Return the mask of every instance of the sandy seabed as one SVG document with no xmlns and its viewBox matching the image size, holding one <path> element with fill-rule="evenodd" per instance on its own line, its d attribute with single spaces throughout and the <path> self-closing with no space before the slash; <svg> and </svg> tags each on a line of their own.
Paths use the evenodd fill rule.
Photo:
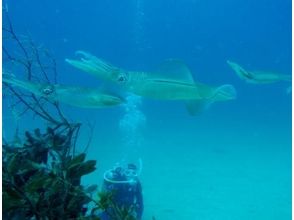
<svg viewBox="0 0 294 220">
<path fill-rule="evenodd" d="M 235 136 L 233 140 L 224 139 L 222 134 L 218 137 L 198 139 L 190 133 L 174 134 L 153 131 L 149 133 L 144 143 L 136 153 L 137 158 L 141 158 L 143 162 L 143 168 L 140 178 L 143 188 L 145 206 L 143 220 L 151 220 L 153 216 L 157 220 L 194 220 L 198 219 L 205 220 L 277 220 L 286 220 L 291 219 L 291 150 L 290 141 L 282 135 L 276 135 L 271 139 L 265 139 L 263 135 L 268 135 L 268 133 L 252 135 L 250 141 L 240 141 L 244 137 L 244 133 L 239 137 Z M 90 157 L 95 157 L 98 161 L 98 171 L 86 178 L 86 182 L 94 180 L 101 183 L 103 171 L 112 167 L 115 162 L 119 161 L 124 153 L 112 140 L 104 139 L 108 142 L 98 144 L 104 148 L 94 149 L 96 153 L 89 153 Z"/>
</svg>

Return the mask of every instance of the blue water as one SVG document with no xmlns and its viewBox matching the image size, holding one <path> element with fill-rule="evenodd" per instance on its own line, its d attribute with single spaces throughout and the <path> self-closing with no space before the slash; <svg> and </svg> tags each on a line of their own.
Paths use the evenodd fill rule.
<svg viewBox="0 0 294 220">
<path fill-rule="evenodd" d="M 229 59 L 250 70 L 265 70 L 291 74 L 291 1 L 265 0 L 221 0 L 188 0 L 184 1 L 168 0 L 131 0 L 125 1 L 61 0 L 7 0 L 3 3 L 17 34 L 30 36 L 37 44 L 41 44 L 54 53 L 58 67 L 58 83 L 94 87 L 100 87 L 103 82 L 65 63 L 65 58 L 74 58 L 74 51 L 81 50 L 87 51 L 120 67 L 131 70 L 153 71 L 164 59 L 175 58 L 183 60 L 189 67 L 197 81 L 211 85 L 233 84 L 237 91 L 237 100 L 214 104 L 199 116 L 191 117 L 187 112 L 182 102 L 162 101 L 147 99 L 143 97 L 130 96 L 128 104 L 120 107 L 93 110 L 63 106 L 64 111 L 71 119 L 85 123 L 96 121 L 93 140 L 88 152 L 89 158 L 98 160 L 98 170 L 84 179 L 84 184 L 101 183 L 104 170 L 111 168 L 116 162 L 142 160 L 143 168 L 140 177 L 143 185 L 145 206 L 144 219 L 150 219 L 154 215 L 156 219 L 215 220 L 243 219 L 262 220 L 291 219 L 291 95 L 286 91 L 290 84 L 286 82 L 264 85 L 249 84 L 237 77 L 225 61 Z M 3 109 L 3 128 L 5 136 L 12 137 L 16 123 L 21 129 L 33 129 L 42 122 L 27 116 L 15 121 L 8 109 L 8 103 L 4 102 Z M 88 133 L 86 125 L 80 137 L 80 150 L 85 145 Z M 5 15 L 2 23 L 7 24 Z"/>
</svg>

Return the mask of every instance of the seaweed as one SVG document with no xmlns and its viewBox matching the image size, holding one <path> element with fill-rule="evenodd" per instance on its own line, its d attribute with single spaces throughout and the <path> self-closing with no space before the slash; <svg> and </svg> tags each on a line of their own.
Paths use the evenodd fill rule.
<svg viewBox="0 0 294 220">
<path fill-rule="evenodd" d="M 38 131 L 34 133 L 26 132 L 26 141 L 20 149 L 9 145 L 3 145 L 3 165 L 2 169 L 3 187 L 3 211 L 5 219 L 15 219 L 19 218 L 26 219 L 76 219 L 86 215 L 86 206 L 92 199 L 84 188 L 80 183 L 82 176 L 93 172 L 96 168 L 96 161 L 92 160 L 86 161 L 86 155 L 83 153 L 76 156 L 67 155 L 67 151 L 71 147 L 66 140 L 63 135 L 53 132 L 50 127 L 43 135 Z"/>
<path fill-rule="evenodd" d="M 104 191 L 98 192 L 98 196 L 95 200 L 92 195 L 97 189 L 97 185 L 92 185 L 85 187 L 81 185 L 81 178 L 86 175 L 96 170 L 96 160 L 86 160 L 86 153 L 75 155 L 69 154 L 71 146 L 63 133 L 57 132 L 49 127 L 43 134 L 38 128 L 33 132 L 25 131 L 25 139 L 21 147 L 17 147 L 10 144 L 3 144 L 2 178 L 3 202 L 3 218 L 8 220 L 13 219 L 35 219 L 39 220 L 48 219 L 79 219 L 98 220 L 101 213 L 105 212 L 110 216 L 112 220 L 136 220 L 134 213 L 135 207 L 122 207 L 116 204 L 114 199 L 115 191 L 109 192 Z M 90 203 L 94 203 L 94 206 L 90 211 L 88 207 Z"/>
<path fill-rule="evenodd" d="M 48 128 L 43 132 L 38 128 L 32 131 L 26 131 L 23 139 L 19 139 L 17 126 L 15 133 L 15 139 L 11 142 L 3 138 L 2 149 L 2 197 L 3 201 L 2 212 L 3 219 L 12 220 L 22 219 L 51 220 L 64 219 L 99 220 L 99 213 L 111 211 L 111 219 L 116 220 L 132 220 L 137 219 L 132 215 L 134 207 L 118 207 L 113 198 L 114 192 L 99 192 L 97 198 L 93 199 L 93 193 L 97 191 L 97 185 L 92 185 L 85 187 L 81 185 L 81 178 L 85 175 L 92 173 L 96 168 L 96 160 L 86 160 L 86 152 L 90 144 L 94 128 L 90 125 L 90 134 L 88 142 L 83 153 L 77 154 L 76 145 L 82 123 L 71 122 L 62 111 L 58 102 L 52 102 L 44 98 L 38 98 L 32 93 L 25 93 L 3 82 L 4 99 L 9 93 L 11 102 L 10 109 L 18 109 L 17 118 L 29 113 L 33 113 L 33 118 L 41 119 Z M 56 84 L 58 76 L 56 62 L 53 56 L 44 47 L 36 45 L 29 37 L 16 35 L 8 15 L 4 14 L 3 20 L 7 23 L 3 27 L 3 62 L 5 74 L 15 71 L 25 76 L 28 81 L 43 81 Z M 89 203 L 95 204 L 93 208 L 89 209 Z M 11 68 L 8 72 L 7 67 Z"/>
<path fill-rule="evenodd" d="M 98 199 L 96 203 L 95 201 L 96 206 L 91 210 L 91 216 L 95 216 L 98 214 L 103 212 L 107 214 L 111 219 L 112 220 L 134 220 L 138 219 L 135 216 L 134 211 L 135 207 L 131 206 L 132 207 L 122 207 L 115 203 L 114 194 L 115 196 L 115 191 L 109 192 L 104 191 L 100 191 L 98 194 Z"/>
<path fill-rule="evenodd" d="M 45 98 L 38 98 L 33 94 L 29 92 L 25 93 L 9 85 L 4 83 L 4 95 L 10 95 L 9 100 L 11 109 L 18 109 L 19 114 L 18 118 L 26 114 L 33 113 L 33 119 L 39 119 L 49 126 L 46 131 L 42 132 L 40 128 L 33 131 L 26 131 L 23 140 L 14 141 L 10 142 L 6 140 L 3 141 L 2 149 L 3 153 L 2 163 L 3 215 L 4 219 L 81 219 L 86 216 L 87 206 L 89 202 L 94 200 L 89 195 L 89 191 L 93 191 L 94 187 L 85 189 L 81 184 L 81 177 L 92 172 L 96 169 L 96 161 L 92 160 L 86 160 L 86 153 L 76 155 L 76 144 L 79 134 L 81 123 L 74 122 L 70 121 L 62 111 L 58 102 L 51 102 Z M 46 81 L 46 83 L 57 83 L 57 70 L 55 58 L 44 47 L 38 46 L 28 37 L 22 36 L 18 36 L 15 32 L 7 14 L 4 14 L 5 25 L 3 25 L 3 61 L 5 75 L 13 70 L 18 74 L 22 74 L 28 81 Z M 86 148 L 90 145 L 90 138 Z M 91 219 L 97 219 L 94 215 Z M 15 133 L 18 134 L 18 127 Z M 9 66 L 10 70 L 6 70 Z"/>
</svg>

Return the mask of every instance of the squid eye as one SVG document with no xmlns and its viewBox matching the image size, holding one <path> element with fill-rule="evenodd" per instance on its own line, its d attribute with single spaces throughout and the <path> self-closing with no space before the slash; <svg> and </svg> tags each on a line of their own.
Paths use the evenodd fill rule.
<svg viewBox="0 0 294 220">
<path fill-rule="evenodd" d="M 49 86 L 47 87 L 45 87 L 42 91 L 43 94 L 46 95 L 51 95 L 49 94 L 53 93 L 54 90 L 53 87 Z"/>
<path fill-rule="evenodd" d="M 117 79 L 118 82 L 126 82 L 127 80 L 127 76 L 124 72 L 123 74 L 120 74 Z"/>
<path fill-rule="evenodd" d="M 124 82 L 126 80 L 124 76 L 119 76 L 118 81 L 120 82 Z"/>
</svg>

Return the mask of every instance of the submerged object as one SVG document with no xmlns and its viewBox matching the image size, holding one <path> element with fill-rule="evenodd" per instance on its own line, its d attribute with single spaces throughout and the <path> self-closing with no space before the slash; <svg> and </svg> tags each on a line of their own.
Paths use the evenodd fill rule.
<svg viewBox="0 0 294 220">
<path fill-rule="evenodd" d="M 277 82 L 282 81 L 287 81 L 291 82 L 293 80 L 292 79 L 291 75 L 287 75 L 281 74 L 275 72 L 257 71 L 248 71 L 243 68 L 238 64 L 229 60 L 227 62 L 228 64 L 235 72 L 239 77 L 249 83 L 260 84 L 268 84 Z"/>
<path fill-rule="evenodd" d="M 141 220 L 144 208 L 142 189 L 141 183 L 139 179 L 140 169 L 139 170 L 135 164 L 127 164 L 127 166 L 116 166 L 112 169 L 108 170 L 104 172 L 104 178 L 102 192 L 109 193 L 113 195 L 112 199 L 113 207 L 109 207 L 103 212 L 98 215 L 102 220 L 110 220 L 112 216 L 117 216 L 117 219 L 134 219 Z M 117 210 L 125 210 L 128 216 L 120 216 L 120 211 Z M 128 217 L 130 218 L 123 218 Z"/>
<path fill-rule="evenodd" d="M 234 99 L 236 98 L 236 91 L 232 85 L 226 84 L 218 87 L 214 87 L 194 81 L 193 77 L 188 67 L 181 61 L 173 59 L 166 60 L 157 70 L 152 72 L 132 71 L 128 71 L 114 66 L 86 52 L 81 51 L 77 51 L 76 54 L 81 55 L 81 59 L 78 60 L 66 59 L 66 62 L 101 79 L 108 80 L 113 82 L 119 85 L 129 92 L 131 92 L 137 95 L 149 98 L 164 100 L 181 100 L 186 102 L 189 112 L 193 115 L 197 113 L 211 104 L 217 101 L 224 101 Z"/>
<path fill-rule="evenodd" d="M 109 92 L 103 92 L 99 90 L 90 88 L 73 86 L 69 86 L 56 84 L 51 84 L 33 83 L 29 81 L 21 80 L 16 79 L 15 77 L 7 74 L 3 74 L 3 82 L 11 85 L 19 87 L 28 91 L 38 96 L 43 97 L 51 101 L 56 101 L 64 103 L 72 106 L 84 108 L 99 108 L 118 105 L 124 102 L 124 99 L 120 97 Z"/>
</svg>

